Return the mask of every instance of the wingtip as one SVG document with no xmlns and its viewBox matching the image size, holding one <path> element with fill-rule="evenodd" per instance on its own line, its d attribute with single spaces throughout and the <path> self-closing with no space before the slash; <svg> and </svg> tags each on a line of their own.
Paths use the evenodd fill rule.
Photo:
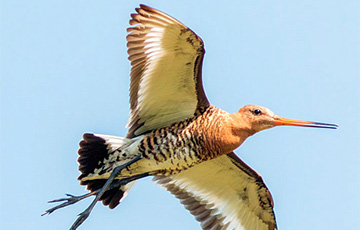
<svg viewBox="0 0 360 230">
<path fill-rule="evenodd" d="M 155 10 L 155 9 L 149 6 L 144 4 L 140 4 L 139 7 L 142 9 L 147 10 L 151 10 L 149 11 L 154 10 Z M 137 9 L 139 9 L 138 7 Z"/>
</svg>

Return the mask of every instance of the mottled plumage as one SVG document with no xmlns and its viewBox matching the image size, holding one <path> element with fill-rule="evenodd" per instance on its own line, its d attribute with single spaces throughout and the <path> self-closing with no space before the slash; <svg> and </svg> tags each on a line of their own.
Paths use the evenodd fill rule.
<svg viewBox="0 0 360 230">
<path fill-rule="evenodd" d="M 143 159 L 130 166 L 120 175 L 115 179 L 120 179 L 133 174 L 137 174 L 148 172 L 152 175 L 163 175 L 167 176 L 178 173 L 195 165 L 227 153 L 230 145 L 228 136 L 234 131 L 231 125 L 232 121 L 232 115 L 213 106 L 210 106 L 198 111 L 191 117 L 182 121 L 176 122 L 168 126 L 156 129 L 150 132 L 132 139 L 115 137 L 103 135 L 84 134 L 84 140 L 80 144 L 81 147 L 79 151 L 80 155 L 79 161 L 82 174 L 79 178 L 83 183 L 88 180 L 107 179 L 114 168 L 135 157 L 141 155 Z M 92 154 L 95 149 L 108 152 L 102 155 L 104 159 L 91 159 L 89 155 L 83 153 L 88 151 Z M 94 154 L 94 158 L 100 156 L 101 154 Z M 92 141 L 97 138 L 97 141 Z"/>
</svg>

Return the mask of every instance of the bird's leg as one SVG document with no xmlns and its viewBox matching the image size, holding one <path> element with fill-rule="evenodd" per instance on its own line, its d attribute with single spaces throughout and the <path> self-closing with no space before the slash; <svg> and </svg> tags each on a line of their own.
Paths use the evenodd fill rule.
<svg viewBox="0 0 360 230">
<path fill-rule="evenodd" d="M 96 203 L 98 201 L 108 188 L 116 177 L 120 174 L 123 169 L 129 166 L 142 158 L 142 156 L 140 155 L 138 156 L 127 163 L 119 166 L 114 169 L 106 182 L 99 192 L 97 194 L 95 198 L 88 208 L 86 209 L 81 213 L 80 213 L 78 218 L 73 224 L 70 229 L 70 230 L 74 230 L 83 223 L 90 214 Z"/>
<path fill-rule="evenodd" d="M 78 218 L 71 227 L 70 230 L 74 230 L 83 223 L 88 216 L 89 216 L 97 201 L 99 201 L 102 195 L 108 190 L 112 188 L 126 184 L 132 181 L 150 175 L 147 173 L 141 174 L 128 178 L 122 179 L 115 183 L 112 183 L 115 178 L 120 174 L 123 169 L 129 166 L 142 158 L 142 156 L 140 155 L 123 165 L 116 167 L 112 172 L 106 182 L 102 188 L 87 194 L 80 196 L 75 196 L 67 194 L 70 198 L 59 199 L 51 201 L 52 202 L 67 201 L 47 211 L 42 215 L 49 214 L 58 209 L 75 203 L 85 198 L 96 194 L 95 198 L 88 208 L 81 213 L 80 213 Z"/>
<path fill-rule="evenodd" d="M 58 202 L 65 201 L 65 202 L 52 208 L 45 211 L 41 216 L 43 216 L 47 214 L 50 214 L 56 210 L 73 204 L 85 198 L 89 197 L 93 195 L 97 195 L 101 190 L 102 188 L 99 189 L 94 191 L 83 195 L 77 196 L 76 196 L 69 194 L 64 194 L 69 197 L 49 201 L 49 203 L 53 203 Z M 136 175 L 132 177 L 122 179 L 110 184 L 106 190 L 107 191 L 120 186 L 125 185 L 135 180 L 140 179 L 144 177 L 149 176 L 149 173 L 145 173 L 137 175 Z"/>
</svg>

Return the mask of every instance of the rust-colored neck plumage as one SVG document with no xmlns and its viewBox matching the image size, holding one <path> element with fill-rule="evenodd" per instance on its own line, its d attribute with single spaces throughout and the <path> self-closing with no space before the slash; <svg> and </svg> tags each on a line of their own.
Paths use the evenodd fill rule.
<svg viewBox="0 0 360 230">
<path fill-rule="evenodd" d="M 246 139 L 248 137 L 255 133 L 243 120 L 241 114 L 238 113 L 230 114 L 222 110 L 212 106 L 201 116 L 204 116 L 198 120 L 202 121 L 195 131 L 196 132 L 201 133 L 205 141 L 205 148 L 211 151 L 216 150 L 216 155 L 220 155 L 230 153 L 242 144 Z"/>
<path fill-rule="evenodd" d="M 223 132 L 224 139 L 224 143 L 226 151 L 230 152 L 234 150 L 240 146 L 247 138 L 255 133 L 252 129 L 250 125 L 245 122 L 244 121 L 241 115 L 242 114 L 237 113 L 229 114 L 228 112 L 228 118 L 224 124 L 226 127 Z"/>
</svg>

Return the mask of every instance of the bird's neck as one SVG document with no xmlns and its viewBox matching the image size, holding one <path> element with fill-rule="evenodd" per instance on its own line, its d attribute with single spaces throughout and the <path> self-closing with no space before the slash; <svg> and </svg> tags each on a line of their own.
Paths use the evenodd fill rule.
<svg viewBox="0 0 360 230">
<path fill-rule="evenodd" d="M 226 125 L 227 129 L 224 130 L 225 132 L 226 139 L 224 144 L 228 147 L 227 151 L 231 152 L 232 151 L 240 146 L 247 138 L 255 133 L 251 128 L 251 126 L 247 124 L 239 113 L 232 113 L 234 114 L 229 114 L 229 118 Z"/>
<path fill-rule="evenodd" d="M 250 128 L 243 125 L 247 123 L 245 123 L 240 115 L 236 114 L 230 114 L 220 109 L 213 106 L 209 106 L 206 110 L 202 112 L 197 114 L 195 119 L 190 122 L 185 131 L 190 130 L 199 140 L 202 144 L 204 148 L 209 154 L 212 158 L 220 155 L 227 154 L 238 148 L 247 138 L 253 134 Z"/>
<path fill-rule="evenodd" d="M 218 154 L 220 155 L 229 153 L 233 151 L 241 145 L 245 141 L 247 137 L 251 136 L 252 134 L 250 127 L 244 126 L 244 122 L 241 117 L 237 114 L 230 114 L 226 112 L 216 108 L 217 111 L 216 115 L 212 116 L 211 122 L 212 124 L 211 129 L 205 129 L 203 133 L 205 133 L 205 139 L 209 145 L 208 148 L 211 149 L 216 149 Z"/>
</svg>

